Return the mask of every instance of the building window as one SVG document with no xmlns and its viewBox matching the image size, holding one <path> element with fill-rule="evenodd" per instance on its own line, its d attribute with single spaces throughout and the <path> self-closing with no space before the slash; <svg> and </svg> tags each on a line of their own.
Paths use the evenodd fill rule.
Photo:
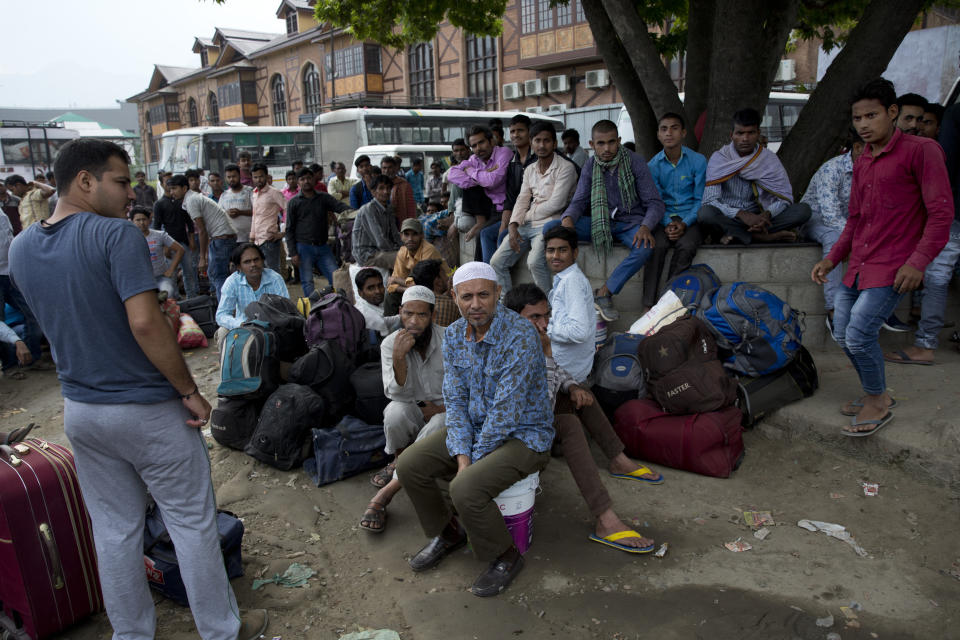
<svg viewBox="0 0 960 640">
<path fill-rule="evenodd" d="M 496 109 L 498 105 L 497 64 L 497 41 L 494 37 L 468 35 L 466 39 L 467 61 L 467 91 L 468 97 L 478 99 L 484 109 Z"/>
<path fill-rule="evenodd" d="M 365 73 L 372 74 L 382 74 L 381 63 L 380 46 L 375 44 L 366 44 L 364 47 L 364 57 Z"/>
<path fill-rule="evenodd" d="M 200 53 L 201 61 L 201 65 L 204 69 L 209 66 L 209 62 L 208 51 L 204 49 Z"/>
<path fill-rule="evenodd" d="M 571 5 L 573 0 L 569 3 L 556 6 L 557 27 L 569 26 L 572 22 L 572 9 Z"/>
<path fill-rule="evenodd" d="M 273 78 L 271 84 L 273 99 L 273 124 L 277 126 L 287 126 L 287 111 L 286 104 L 285 87 L 283 78 L 280 74 L 276 74 Z"/>
<path fill-rule="evenodd" d="M 189 126 L 194 127 L 198 126 L 199 122 L 198 111 L 196 102 L 192 97 L 188 101 L 188 108 Z"/>
<path fill-rule="evenodd" d="M 298 28 L 297 13 L 294 9 L 287 12 L 285 17 L 286 25 L 286 31 L 287 35 L 293 35 L 298 33 Z"/>
<path fill-rule="evenodd" d="M 550 0 L 538 0 L 539 5 L 538 9 L 539 25 L 539 30 L 544 30 L 553 28 L 553 9 L 550 5 Z"/>
<path fill-rule="evenodd" d="M 179 107 L 177 103 L 166 103 L 166 118 L 167 122 L 179 122 Z"/>
<path fill-rule="evenodd" d="M 208 95 L 208 121 L 210 125 L 219 125 L 220 122 L 217 95 L 211 91 Z"/>
<path fill-rule="evenodd" d="M 304 69 L 303 76 L 304 109 L 306 114 L 316 114 L 320 112 L 321 104 L 320 76 L 315 65 L 309 62 Z"/>
<path fill-rule="evenodd" d="M 581 0 L 571 0 L 571 5 L 575 4 L 575 21 L 578 23 L 586 22 L 586 20 L 583 9 Z"/>
<path fill-rule="evenodd" d="M 334 58 L 334 66 L 331 70 L 331 58 L 330 54 L 326 54 L 324 63 L 328 77 L 343 78 L 351 76 L 359 75 L 364 73 L 364 45 L 357 45 L 335 51 Z M 379 63 L 376 71 L 369 69 L 367 71 L 379 73 Z M 375 57 L 379 62 L 379 54 Z"/>
<path fill-rule="evenodd" d="M 410 88 L 410 96 L 415 102 L 432 102 L 434 98 L 434 76 L 433 43 L 427 42 L 408 47 Z"/>
<path fill-rule="evenodd" d="M 531 33 L 536 31 L 536 7 L 538 0 L 521 0 L 521 27 L 523 33 Z"/>
</svg>

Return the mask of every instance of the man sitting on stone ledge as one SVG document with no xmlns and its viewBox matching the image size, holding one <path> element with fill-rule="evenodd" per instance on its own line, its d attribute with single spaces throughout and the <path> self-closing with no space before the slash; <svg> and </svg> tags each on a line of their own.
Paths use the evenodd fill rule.
<svg viewBox="0 0 960 640">
<path fill-rule="evenodd" d="M 499 305 L 500 292 L 492 266 L 472 261 L 455 271 L 453 283 L 456 300 L 464 317 L 446 328 L 443 343 L 443 400 L 446 410 L 446 426 L 409 446 L 397 461 L 398 478 L 413 504 L 424 533 L 431 540 L 408 561 L 414 571 L 422 572 L 438 564 L 445 556 L 466 544 L 468 536 L 476 558 L 491 563 L 470 588 L 474 596 L 495 596 L 508 586 L 523 567 L 523 559 L 493 498 L 523 478 L 546 467 L 554 435 L 545 361 L 537 330 L 525 318 Z M 438 479 L 449 480 L 449 496 L 457 517 L 442 494 Z"/>
<path fill-rule="evenodd" d="M 652 253 L 655 242 L 652 233 L 664 215 L 665 207 L 646 163 L 641 156 L 621 146 L 617 126 L 610 120 L 602 120 L 593 125 L 590 144 L 596 154 L 584 166 L 574 195 L 560 222 L 552 221 L 543 226 L 544 234 L 558 224 L 574 229 L 581 241 L 592 241 L 597 259 L 603 261 L 612 247 L 614 238 L 629 249 L 629 254 L 612 271 L 606 282 L 595 292 L 595 306 L 605 321 L 611 322 L 619 319 L 619 312 L 613 307 L 612 296 L 618 294 L 629 279 L 642 269 Z"/>
<path fill-rule="evenodd" d="M 759 145 L 761 116 L 756 110 L 748 108 L 734 113 L 731 142 L 715 152 L 708 161 L 703 203 L 698 216 L 704 235 L 719 239 L 720 244 L 762 242 L 795 242 L 799 236 L 797 230 L 810 218 L 810 207 L 804 203 L 794 203 L 792 187 L 786 172 L 775 153 Z"/>
</svg>

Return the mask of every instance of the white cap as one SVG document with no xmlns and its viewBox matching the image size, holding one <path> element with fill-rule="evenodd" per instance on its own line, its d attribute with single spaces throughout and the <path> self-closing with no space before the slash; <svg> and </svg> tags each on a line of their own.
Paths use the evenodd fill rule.
<svg viewBox="0 0 960 640">
<path fill-rule="evenodd" d="M 465 264 L 460 267 L 454 272 L 452 283 L 454 287 L 464 282 L 471 280 L 480 279 L 489 280 L 495 283 L 498 281 L 496 273 L 491 265 L 486 263 L 473 261 Z"/>
<path fill-rule="evenodd" d="M 436 298 L 434 292 L 424 286 L 418 285 L 407 288 L 404 292 L 402 298 L 401 305 L 413 301 L 421 301 L 432 305 L 436 305 Z"/>
</svg>

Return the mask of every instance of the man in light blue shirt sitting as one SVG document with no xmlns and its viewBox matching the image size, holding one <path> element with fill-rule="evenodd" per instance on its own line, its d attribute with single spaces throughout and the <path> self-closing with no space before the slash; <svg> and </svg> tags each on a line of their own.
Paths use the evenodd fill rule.
<svg viewBox="0 0 960 640">
<path fill-rule="evenodd" d="M 666 207 L 663 218 L 654 231 L 654 247 L 652 255 L 644 269 L 643 305 L 645 312 L 656 303 L 667 251 L 671 246 L 674 250 L 667 275 L 668 279 L 690 267 L 702 240 L 697 217 L 704 191 L 707 162 L 704 156 L 682 145 L 686 132 L 683 116 L 675 113 L 666 113 L 659 120 L 657 134 L 658 139 L 663 146 L 663 150 L 653 157 L 648 164 L 651 174 Z"/>
<path fill-rule="evenodd" d="M 219 326 L 216 336 L 216 343 L 219 344 L 228 331 L 238 327 L 247 320 L 244 311 L 250 303 L 259 300 L 263 294 L 272 294 L 289 297 L 289 292 L 281 275 L 265 266 L 264 254 L 261 248 L 255 244 L 249 242 L 238 245 L 231 256 L 231 262 L 238 268 L 224 282 L 216 314 L 216 320 Z"/>
<path fill-rule="evenodd" d="M 565 370 L 580 384 L 584 383 L 592 368 L 595 351 L 595 339 L 597 312 L 593 303 L 593 292 L 590 283 L 576 264 L 578 252 L 578 232 L 566 227 L 556 226 L 544 232 L 545 253 L 547 264 L 553 275 L 553 286 L 548 295 L 552 315 L 547 330 L 552 346 L 553 357 L 559 366 Z"/>
</svg>

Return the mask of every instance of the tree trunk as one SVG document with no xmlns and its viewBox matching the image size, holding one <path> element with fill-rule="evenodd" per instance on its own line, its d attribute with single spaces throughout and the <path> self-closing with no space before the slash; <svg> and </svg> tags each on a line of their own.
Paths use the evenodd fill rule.
<svg viewBox="0 0 960 640">
<path fill-rule="evenodd" d="M 712 56 L 714 19 L 716 11 L 715 0 L 689 0 L 688 23 L 688 31 L 685 58 L 686 64 L 683 105 L 687 120 L 687 136 L 685 141 L 688 147 L 696 150 L 700 144 L 695 135 L 696 125 L 701 113 L 706 111 L 709 86 L 710 65 Z"/>
<path fill-rule="evenodd" d="M 924 4 L 923 0 L 872 0 L 849 37 L 845 46 L 832 63 L 801 112 L 797 121 L 779 149 L 779 155 L 790 176 L 795 195 L 801 194 L 820 165 L 835 153 L 851 124 L 849 98 L 856 88 L 881 75 L 903 39 L 910 29 Z"/>
<path fill-rule="evenodd" d="M 614 28 L 601 0 L 581 0 L 585 16 L 589 23 L 599 51 L 631 117 L 637 151 L 647 159 L 657 152 L 658 146 L 654 133 L 656 128 L 656 119 L 647 96 L 624 46 L 616 36 Z M 580 132 L 588 137 L 590 132 Z"/>
<path fill-rule="evenodd" d="M 634 0 L 603 0 L 603 5 L 612 24 L 627 53 L 637 77 L 642 85 L 654 113 L 658 116 L 666 112 L 681 112 L 683 107 L 676 88 L 654 42 L 649 35 L 648 26 L 640 19 Z"/>
<path fill-rule="evenodd" d="M 766 106 L 772 81 L 791 29 L 797 20 L 799 0 L 718 0 L 713 33 L 713 45 L 710 67 L 708 110 L 704 135 L 700 145 L 700 152 L 707 156 L 728 141 L 731 128 L 731 116 L 738 110 L 749 107 L 757 109 L 762 114 Z"/>
</svg>

